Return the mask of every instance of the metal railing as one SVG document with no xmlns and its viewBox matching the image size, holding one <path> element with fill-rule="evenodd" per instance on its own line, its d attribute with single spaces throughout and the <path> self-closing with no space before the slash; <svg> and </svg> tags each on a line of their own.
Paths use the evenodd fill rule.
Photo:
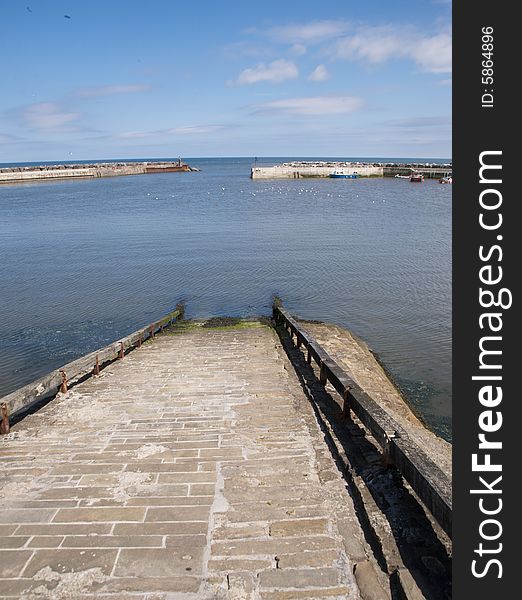
<svg viewBox="0 0 522 600">
<path fill-rule="evenodd" d="M 452 522 L 452 489 L 450 477 L 441 470 L 399 423 L 372 398 L 357 385 L 317 342 L 310 334 L 302 330 L 296 320 L 278 304 L 274 304 L 273 311 L 274 321 L 288 331 L 292 343 L 294 335 L 298 349 L 302 346 L 307 350 L 306 358 L 308 365 L 314 360 L 319 368 L 319 380 L 325 386 L 328 381 L 341 396 L 344 402 L 343 414 L 349 417 L 349 410 L 353 412 L 369 431 L 380 446 L 387 460 L 396 466 L 399 471 L 447 535 L 451 538 Z"/>
<path fill-rule="evenodd" d="M 66 392 L 71 385 L 92 375 L 98 375 L 103 367 L 116 360 L 123 360 L 127 351 L 139 347 L 147 340 L 154 339 L 154 336 L 183 316 L 184 310 L 182 305 L 178 305 L 176 309 L 160 319 L 138 330 L 123 338 L 67 364 L 37 380 L 7 395 L 0 399 L 3 414 L 12 416 L 28 409 L 33 405 L 53 397 L 60 392 Z M 4 425 L 4 434 L 6 426 Z"/>
</svg>

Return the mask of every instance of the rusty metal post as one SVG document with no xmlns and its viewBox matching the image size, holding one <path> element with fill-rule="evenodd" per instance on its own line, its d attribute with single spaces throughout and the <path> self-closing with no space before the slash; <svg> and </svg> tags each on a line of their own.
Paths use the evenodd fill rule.
<svg viewBox="0 0 522 600">
<path fill-rule="evenodd" d="M 343 408 L 342 412 L 343 418 L 347 419 L 351 419 L 350 404 L 350 388 L 345 388 L 345 389 L 342 395 L 343 401 Z"/>
<path fill-rule="evenodd" d="M 93 370 L 93 374 L 94 376 L 98 376 L 100 372 L 99 358 L 97 354 L 96 357 L 95 364 Z"/>
<path fill-rule="evenodd" d="M 66 373 L 64 370 L 60 370 L 61 375 L 62 377 L 62 381 L 60 387 L 60 392 L 63 393 L 67 393 L 68 389 L 68 385 Z"/>
<path fill-rule="evenodd" d="M 0 405 L 1 416 L 0 427 L 0 434 L 4 435 L 10 433 L 10 428 L 8 408 L 6 403 L 2 402 Z"/>
<path fill-rule="evenodd" d="M 120 344 L 120 348 L 118 356 L 118 359 L 122 360 L 123 359 L 125 354 L 124 351 L 124 344 L 121 340 L 119 343 Z"/>
<path fill-rule="evenodd" d="M 321 362 L 320 367 L 320 372 L 319 377 L 320 383 L 324 386 L 326 386 L 327 381 L 326 368 L 323 362 Z"/>
<path fill-rule="evenodd" d="M 141 347 L 142 343 L 142 336 L 140 335 L 137 342 L 137 346 L 138 348 Z"/>
<path fill-rule="evenodd" d="M 391 433 L 385 433 L 385 442 L 381 459 L 381 462 L 384 467 L 387 468 L 394 466 L 394 463 L 391 454 L 391 447 L 394 438 L 398 437 L 398 432 Z"/>
<path fill-rule="evenodd" d="M 154 339 L 154 326 L 151 326 L 149 330 L 150 332 L 150 338 L 153 339 Z"/>
</svg>

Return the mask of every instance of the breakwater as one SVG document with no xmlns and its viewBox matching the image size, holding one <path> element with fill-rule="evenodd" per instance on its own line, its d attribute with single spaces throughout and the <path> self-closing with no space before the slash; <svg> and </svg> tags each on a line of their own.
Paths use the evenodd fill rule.
<svg viewBox="0 0 522 600">
<path fill-rule="evenodd" d="M 251 167 L 251 179 L 289 179 L 312 178 L 326 178 L 336 171 L 340 171 L 345 174 L 354 174 L 360 177 L 393 177 L 397 175 L 408 175 L 414 170 L 423 173 L 426 178 L 439 178 L 452 172 L 452 164 L 424 163 L 370 163 L 339 161 L 293 161 L 269 166 L 261 166 L 255 165 Z"/>
<path fill-rule="evenodd" d="M 438 164 L 400 163 L 392 163 L 383 165 L 383 177 L 395 177 L 396 175 L 409 176 L 413 170 L 422 173 L 426 179 L 439 179 L 445 176 L 452 174 L 452 164 Z"/>
<path fill-rule="evenodd" d="M 190 166 L 179 160 L 170 162 L 132 162 L 79 164 L 65 164 L 11 167 L 0 169 L 0 183 L 6 183 L 58 179 L 81 178 L 93 178 L 145 174 L 152 173 L 163 173 L 197 171 L 198 169 Z"/>
</svg>

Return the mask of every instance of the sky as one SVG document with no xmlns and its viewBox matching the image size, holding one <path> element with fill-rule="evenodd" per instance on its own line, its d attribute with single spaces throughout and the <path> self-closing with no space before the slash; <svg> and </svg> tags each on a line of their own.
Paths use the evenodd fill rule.
<svg viewBox="0 0 522 600">
<path fill-rule="evenodd" d="M 349 0 L 194 1 L 187 3 L 159 0 L 140 2 L 133 0 L 0 0 L 0 53 L 2 59 L 0 105 L 0 162 L 157 157 L 269 156 L 416 157 L 450 158 L 451 154 L 451 3 L 446 0 L 368 0 L 362 3 Z"/>
</svg>

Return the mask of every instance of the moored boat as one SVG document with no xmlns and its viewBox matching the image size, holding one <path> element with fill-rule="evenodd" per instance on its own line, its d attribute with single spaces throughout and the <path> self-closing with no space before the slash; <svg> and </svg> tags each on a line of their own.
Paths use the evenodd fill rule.
<svg viewBox="0 0 522 600">
<path fill-rule="evenodd" d="M 423 182 L 424 180 L 424 175 L 421 173 L 417 171 L 412 171 L 411 175 L 410 176 L 410 182 Z"/>
<path fill-rule="evenodd" d="M 448 175 L 443 177 L 439 180 L 439 183 L 444 184 L 452 184 L 452 175 Z"/>
<path fill-rule="evenodd" d="M 332 173 L 331 172 L 329 176 L 330 178 L 351 179 L 355 179 L 358 177 L 357 173 L 346 173 L 343 171 L 337 170 Z"/>
</svg>

